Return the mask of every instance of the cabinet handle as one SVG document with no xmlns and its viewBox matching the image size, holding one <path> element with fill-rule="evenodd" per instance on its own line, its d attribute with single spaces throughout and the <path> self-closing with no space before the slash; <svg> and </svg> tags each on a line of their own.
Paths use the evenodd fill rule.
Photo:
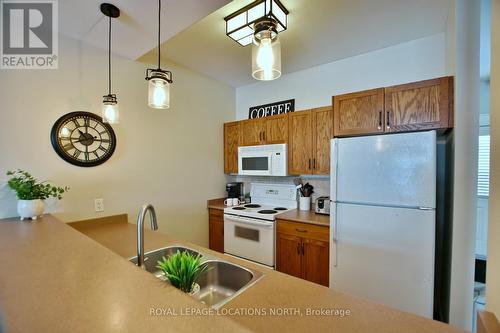
<svg viewBox="0 0 500 333">
<path fill-rule="evenodd" d="M 259 132 L 259 140 L 262 141 L 262 132 Z"/>
<path fill-rule="evenodd" d="M 379 111 L 379 120 L 378 124 L 379 122 L 378 128 L 379 130 L 382 129 L 382 111 Z"/>
<path fill-rule="evenodd" d="M 297 245 L 297 254 L 300 255 L 301 253 L 301 245 L 299 242 Z"/>
<path fill-rule="evenodd" d="M 311 159 L 309 159 L 308 162 L 309 162 L 309 166 L 308 169 L 311 169 Z"/>
<path fill-rule="evenodd" d="M 295 230 L 298 232 L 304 233 L 308 231 L 306 229 L 302 229 L 296 228 Z"/>
<path fill-rule="evenodd" d="M 305 252 L 304 247 L 304 243 L 301 243 L 301 252 L 303 256 Z"/>
<path fill-rule="evenodd" d="M 390 111 L 387 111 L 387 115 L 386 126 L 387 129 L 390 129 Z"/>
<path fill-rule="evenodd" d="M 316 167 L 316 160 L 314 157 L 313 162 L 313 168 L 315 171 Z"/>
<path fill-rule="evenodd" d="M 263 135 L 263 139 L 265 142 L 266 138 L 266 133 L 264 130 Z"/>
</svg>

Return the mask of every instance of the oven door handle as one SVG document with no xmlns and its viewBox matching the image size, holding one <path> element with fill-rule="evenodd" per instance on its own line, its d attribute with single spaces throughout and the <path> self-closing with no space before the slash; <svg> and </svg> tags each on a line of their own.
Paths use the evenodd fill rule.
<svg viewBox="0 0 500 333">
<path fill-rule="evenodd" d="M 273 222 L 267 222 L 263 221 L 261 222 L 254 219 L 247 218 L 241 217 L 236 217 L 232 216 L 230 217 L 226 215 L 224 217 L 224 221 L 227 222 L 232 222 L 241 223 L 246 225 L 250 225 L 260 227 L 269 228 L 273 228 L 274 224 Z"/>
</svg>

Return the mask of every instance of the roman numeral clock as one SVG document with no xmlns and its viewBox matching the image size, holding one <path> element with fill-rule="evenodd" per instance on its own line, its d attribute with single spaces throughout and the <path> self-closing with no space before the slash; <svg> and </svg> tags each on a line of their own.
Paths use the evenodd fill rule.
<svg viewBox="0 0 500 333">
<path fill-rule="evenodd" d="M 60 157 L 71 164 L 82 167 L 91 167 L 99 165 L 108 160 L 114 152 L 116 145 L 116 137 L 112 127 L 108 124 L 103 122 L 102 118 L 90 112 L 76 111 L 67 114 L 59 118 L 52 127 L 51 134 L 51 140 L 53 148 Z"/>
</svg>

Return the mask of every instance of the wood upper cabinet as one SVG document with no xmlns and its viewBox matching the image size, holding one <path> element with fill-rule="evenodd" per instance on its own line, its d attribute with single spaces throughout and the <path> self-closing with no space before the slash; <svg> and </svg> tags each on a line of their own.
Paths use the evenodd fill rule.
<svg viewBox="0 0 500 333">
<path fill-rule="evenodd" d="M 264 140 L 266 144 L 282 144 L 288 142 L 288 114 L 282 114 L 263 118 L 265 130 L 264 133 Z"/>
<path fill-rule="evenodd" d="M 225 123 L 224 126 L 224 173 L 228 174 L 231 173 L 238 173 L 238 149 L 240 133 L 239 132 L 239 122 L 232 122 L 230 123 Z"/>
<path fill-rule="evenodd" d="M 287 143 L 288 139 L 288 114 L 281 114 L 267 117 L 240 121 L 240 146 L 247 146 L 267 144 L 276 144 Z"/>
<path fill-rule="evenodd" d="M 333 113 L 331 107 L 322 107 L 309 110 L 289 113 L 289 123 L 288 170 L 289 174 L 329 174 L 330 162 L 330 140 L 333 136 Z"/>
<path fill-rule="evenodd" d="M 329 287 L 329 227 L 325 226 L 320 226 L 278 219 L 277 221 L 276 254 L 276 270 L 313 282 Z"/>
<path fill-rule="evenodd" d="M 223 211 L 216 209 L 209 209 L 209 248 L 216 251 L 223 253 L 224 251 L 224 230 Z"/>
<path fill-rule="evenodd" d="M 452 127 L 452 123 L 453 119 L 452 115 L 453 107 L 452 103 L 453 97 L 453 77 L 445 77 L 441 78 L 428 80 L 385 88 L 385 132 L 396 132 L 445 128 Z"/>
<path fill-rule="evenodd" d="M 297 112 L 289 113 L 288 161 L 288 170 L 289 174 L 311 174 L 312 172 L 313 145 L 312 124 L 312 111 L 310 110 Z"/>
<path fill-rule="evenodd" d="M 330 170 L 330 141 L 333 137 L 333 109 L 329 106 L 327 107 L 318 108 L 312 110 L 312 123 L 313 145 L 313 151 L 312 155 L 313 159 L 313 174 L 329 174 Z"/>
<path fill-rule="evenodd" d="M 264 133 L 265 129 L 263 120 L 259 118 L 260 119 L 252 119 L 240 121 L 240 146 L 248 146 L 259 145 L 263 143 L 264 139 Z"/>
<path fill-rule="evenodd" d="M 334 121 L 334 136 L 344 136 L 384 132 L 383 122 L 384 120 L 384 88 L 370 90 L 346 94 L 333 97 Z"/>
</svg>

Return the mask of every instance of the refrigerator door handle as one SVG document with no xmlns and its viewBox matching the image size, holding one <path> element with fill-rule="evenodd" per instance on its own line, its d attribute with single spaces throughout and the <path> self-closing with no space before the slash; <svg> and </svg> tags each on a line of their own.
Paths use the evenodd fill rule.
<svg viewBox="0 0 500 333">
<path fill-rule="evenodd" d="M 338 249 L 337 245 L 338 239 L 338 231 L 337 214 L 335 214 L 334 217 L 332 235 L 332 263 L 333 267 L 337 267 L 338 255 Z M 335 212 L 337 211 L 336 209 Z"/>
</svg>

